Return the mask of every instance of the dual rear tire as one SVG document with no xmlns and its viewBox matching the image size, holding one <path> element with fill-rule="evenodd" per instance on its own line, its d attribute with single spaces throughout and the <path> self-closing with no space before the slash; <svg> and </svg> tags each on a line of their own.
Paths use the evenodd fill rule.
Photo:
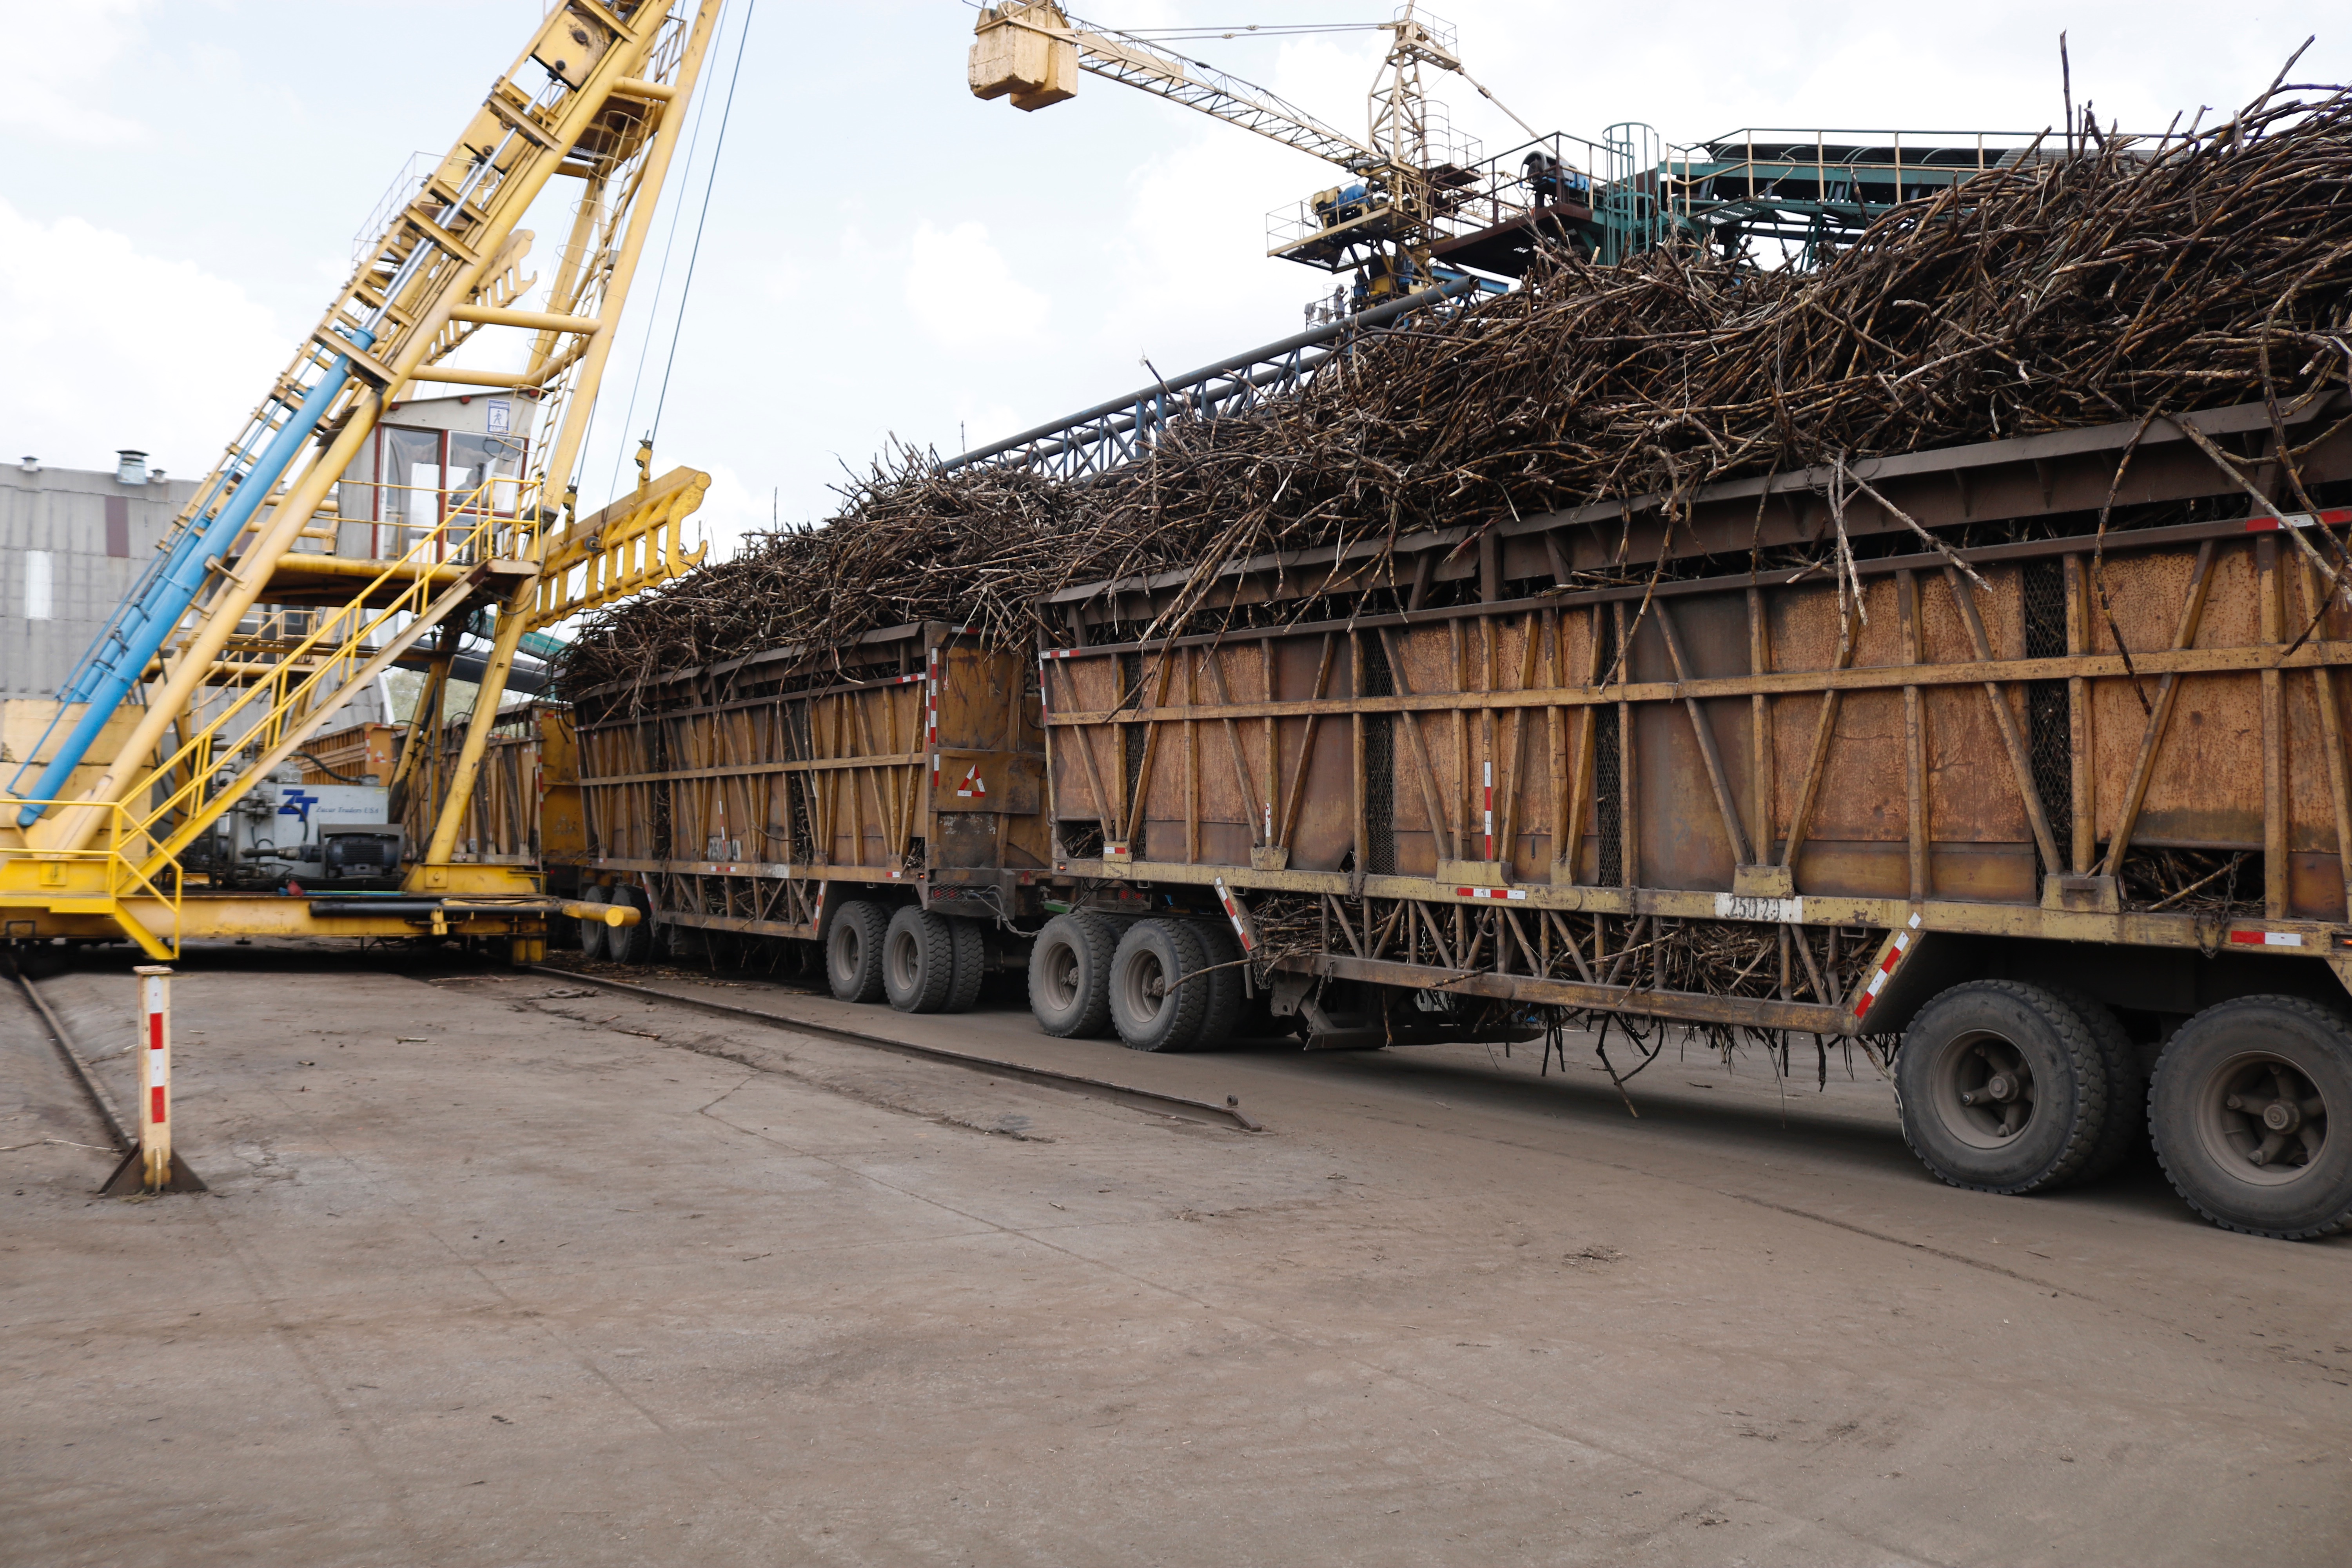
<svg viewBox="0 0 2352 1568">
<path fill-rule="evenodd" d="M 2352 1033 L 2338 1015 L 2298 997 L 2257 994 L 2220 1004 L 2192 1017 L 2168 1039 L 2157 1064 L 2147 1107 L 2149 1130 L 2167 1175 L 2179 1194 L 2202 1215 L 2229 1229 L 2283 1239 L 2317 1239 L 2352 1226 L 2352 1120 L 2338 1131 L 2336 1121 L 2352 1118 Z"/>
<path fill-rule="evenodd" d="M 2352 1031 L 2338 1014 L 2300 998 L 2264 994 L 2225 1001 L 2193 1016 L 2167 1041 L 2150 1080 L 2143 1080 L 2132 1044 L 2105 1005 L 2064 988 L 1980 980 L 1951 988 L 1924 1006 L 1907 1031 L 1895 1068 L 1906 1140 L 1933 1173 L 1952 1185 L 2002 1194 L 2046 1193 L 2093 1179 L 2122 1164 L 2147 1133 L 2175 1191 L 2204 1217 L 2229 1229 L 2284 1239 L 2317 1239 L 2352 1226 L 2352 1127 L 2336 1135 L 2333 1121 L 2352 1116 Z"/>
<path fill-rule="evenodd" d="M 975 1004 L 986 967 L 986 946 L 980 927 L 973 921 L 951 919 L 908 905 L 891 915 L 883 939 L 881 965 L 884 993 L 892 1008 L 916 1014 L 967 1012 Z"/>
<path fill-rule="evenodd" d="M 1927 1003 L 1907 1029 L 1895 1067 L 1905 1138 L 1929 1170 L 1953 1186 L 2018 1195 L 2054 1190 L 2083 1180 L 2107 1146 L 2112 1092 L 2109 1058 L 2095 1028 L 2067 999 L 2044 987 L 2002 979 L 1956 985 Z"/>
<path fill-rule="evenodd" d="M 620 884 L 610 890 L 610 901 L 636 909 L 639 918 L 635 924 L 606 928 L 606 955 L 611 961 L 630 963 L 646 963 L 654 961 L 659 931 L 656 924 L 651 900 L 642 889 Z"/>
<path fill-rule="evenodd" d="M 1028 967 L 1028 986 L 1033 1015 L 1043 1033 L 1057 1037 L 1097 1037 L 1110 1032 L 1112 1026 L 1109 990 L 1111 966 L 1121 937 L 1118 924 L 1105 917 L 1086 910 L 1055 915 L 1033 941 Z"/>
<path fill-rule="evenodd" d="M 1061 1037 L 1088 1037 L 1113 1032 L 1131 1049 L 1159 1052 L 1186 1051 L 1225 1043 L 1243 1018 L 1246 998 L 1240 946 L 1228 929 L 1208 921 L 1170 918 L 1138 920 L 1122 928 L 1109 918 L 1087 911 L 1073 911 L 1052 919 L 1033 943 L 1028 981 L 1033 1013 L 1044 1032 Z"/>
<path fill-rule="evenodd" d="M 582 953 L 587 960 L 620 963 L 646 963 L 654 956 L 656 931 L 653 921 L 651 901 L 641 889 L 625 885 L 598 886 L 583 889 L 579 895 L 581 901 L 592 904 L 619 904 L 637 909 L 640 917 L 637 924 L 614 927 L 590 919 L 578 921 Z"/>
<path fill-rule="evenodd" d="M 611 930 L 600 920 L 584 920 L 578 921 L 580 946 L 584 958 L 590 961 L 604 961 L 609 956 L 608 936 Z M 609 902 L 609 890 L 601 884 L 583 889 L 579 895 L 580 902 L 603 906 Z"/>
<path fill-rule="evenodd" d="M 824 939 L 828 988 L 838 1000 L 862 1004 L 887 1000 L 895 1009 L 914 1014 L 969 1012 L 976 1001 L 988 967 L 984 934 L 974 921 L 950 919 L 910 905 L 896 909 L 860 899 L 839 906 Z"/>
</svg>

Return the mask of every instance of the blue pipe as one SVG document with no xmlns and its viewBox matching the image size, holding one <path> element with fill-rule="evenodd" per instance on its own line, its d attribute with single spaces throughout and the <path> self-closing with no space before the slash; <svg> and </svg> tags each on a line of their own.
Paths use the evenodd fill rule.
<svg viewBox="0 0 2352 1568">
<path fill-rule="evenodd" d="M 3 787 L 7 794 L 16 794 L 25 774 L 35 765 L 32 760 L 45 749 L 68 708 L 85 698 L 88 686 L 110 667 L 107 650 L 120 642 L 125 618 L 139 609 L 162 576 L 178 561 L 195 537 L 192 531 L 182 530 L 171 551 L 151 556 L 133 582 L 120 595 L 108 618 L 75 662 L 67 684 L 58 689 L 53 711 L 41 732 Z M 223 481 L 228 463 L 250 459 L 250 448 L 237 448 L 227 457 L 223 468 L 213 475 L 188 514 L 200 516 Z"/>
<path fill-rule="evenodd" d="M 152 557 L 110 613 L 108 621 L 77 661 L 71 677 L 57 696 L 60 707 L 82 700 L 89 687 L 110 666 L 106 648 L 120 641 L 126 617 L 137 614 L 159 581 L 193 548 L 197 536 L 193 530 L 184 530 L 169 552 Z M 189 516 L 201 516 L 226 479 L 226 466 L 211 478 L 191 509 Z M 252 454 L 249 448 L 233 451 L 226 462 L 250 461 Z"/>
<path fill-rule="evenodd" d="M 339 356 L 273 437 L 219 513 L 200 532 L 184 532 L 153 589 L 123 616 L 119 650 L 110 658 L 100 651 L 61 690 L 85 690 L 85 714 L 35 785 L 31 800 L 58 798 L 83 757 L 203 587 L 206 562 L 226 553 L 350 380 L 349 358 Z M 28 805 L 20 810 L 19 826 L 28 827 L 42 816 L 42 807 Z M 354 328 L 351 339 L 362 350 L 373 346 L 375 333 Z"/>
</svg>

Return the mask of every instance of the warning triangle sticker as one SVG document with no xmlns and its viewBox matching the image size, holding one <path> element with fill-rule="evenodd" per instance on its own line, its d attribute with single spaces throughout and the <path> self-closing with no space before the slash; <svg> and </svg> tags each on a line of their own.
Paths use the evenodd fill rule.
<svg viewBox="0 0 2352 1568">
<path fill-rule="evenodd" d="M 956 793 L 959 798 L 984 798 L 987 794 L 984 783 L 981 776 L 979 764 L 975 762 L 960 784 Z"/>
</svg>

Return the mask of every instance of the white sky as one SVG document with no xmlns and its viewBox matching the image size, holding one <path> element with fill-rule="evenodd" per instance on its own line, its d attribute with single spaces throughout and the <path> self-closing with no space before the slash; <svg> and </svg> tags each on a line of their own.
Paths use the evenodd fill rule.
<svg viewBox="0 0 2352 1568">
<path fill-rule="evenodd" d="M 583 489 L 583 510 L 609 499 L 631 385 L 654 339 L 634 426 L 648 420 L 746 4 L 757 5 L 659 438 L 659 468 L 690 462 L 718 478 L 706 516 L 723 550 L 743 528 L 825 515 L 843 463 L 860 467 L 892 437 L 952 453 L 1139 387 L 1144 356 L 1170 375 L 1298 330 L 1303 302 L 1331 289 L 1328 276 L 1263 257 L 1265 214 L 1331 182 L 1324 164 L 1176 105 L 1089 76 L 1073 100 L 1031 115 L 968 96 L 962 72 L 973 13 L 955 0 L 730 0 L 704 99 L 712 115 L 692 168 L 677 171 L 614 355 Z M 0 456 L 101 468 L 125 446 L 188 478 L 207 468 L 349 270 L 352 233 L 412 152 L 444 149 L 542 14 L 541 0 L 0 0 L 12 84 L 0 98 Z M 2305 35 L 2319 34 L 2295 80 L 2352 78 L 2352 0 L 2225 7 L 2167 0 L 1917 6 L 1807 0 L 1737 6 L 1668 0 L 1590 10 L 1511 0 L 1440 0 L 1470 69 L 1531 123 L 1588 136 L 1631 119 L 1686 142 L 1744 126 L 2035 131 L 2060 119 L 2056 33 L 2069 28 L 2076 98 L 2126 126 L 2160 129 L 2176 109 L 2233 108 L 2263 88 Z M 1379 34 L 1177 45 L 1360 134 Z M 1105 26 L 1379 20 L 1385 0 L 1086 0 L 1078 11 Z M 1496 152 L 1524 138 L 1464 83 L 1440 79 L 1455 122 Z M 671 211 L 683 214 L 662 299 L 653 289 Z M 536 216 L 542 275 L 562 222 L 554 209 Z"/>
</svg>

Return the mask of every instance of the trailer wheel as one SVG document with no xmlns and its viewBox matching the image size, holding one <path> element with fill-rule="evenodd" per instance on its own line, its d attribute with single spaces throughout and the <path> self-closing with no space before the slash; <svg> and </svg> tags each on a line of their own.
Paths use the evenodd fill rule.
<svg viewBox="0 0 2352 1568">
<path fill-rule="evenodd" d="M 1056 915 L 1046 923 L 1032 945 L 1028 972 L 1031 1011 L 1042 1031 L 1055 1037 L 1094 1037 L 1110 1029 L 1109 975 L 1119 936 L 1116 925 L 1100 915 L 1079 912 Z"/>
<path fill-rule="evenodd" d="M 988 952 L 985 935 L 979 922 L 970 919 L 947 919 L 953 944 L 952 976 L 950 997 L 943 1010 L 950 1013 L 964 1013 L 972 1010 L 977 1002 L 988 971 Z"/>
<path fill-rule="evenodd" d="M 950 920 L 910 905 L 898 909 L 890 918 L 882 944 L 882 973 L 884 991 L 891 1006 L 901 1012 L 925 1014 L 946 1012 L 955 991 L 957 944 Z"/>
<path fill-rule="evenodd" d="M 824 945 L 826 976 L 833 995 L 841 1001 L 864 1004 L 881 1000 L 884 994 L 883 961 L 884 940 L 889 918 L 886 909 L 868 900 L 849 900 L 839 907 L 827 931 Z"/>
<path fill-rule="evenodd" d="M 1186 984 L 1208 962 L 1191 921 L 1154 919 L 1136 921 L 1119 940 L 1110 966 L 1109 994 L 1111 1016 L 1122 1042 L 1131 1049 L 1162 1052 L 1186 1051 L 1198 1045 L 1210 1005 L 1210 989 L 1205 978 Z"/>
<path fill-rule="evenodd" d="M 578 922 L 580 933 L 580 944 L 583 956 L 590 961 L 604 961 L 609 952 L 608 934 L 611 930 L 601 921 L 582 920 Z M 593 904 L 606 904 L 609 900 L 609 890 L 600 884 L 583 889 L 580 895 L 581 901 Z"/>
<path fill-rule="evenodd" d="M 651 900 L 641 888 L 617 886 L 611 889 L 610 901 L 634 907 L 640 916 L 636 924 L 607 929 L 607 954 L 614 962 L 646 964 L 655 958 L 657 934 Z"/>
<path fill-rule="evenodd" d="M 2088 994 L 2065 986 L 2051 985 L 2044 988 L 2074 1010 L 2089 1029 L 2105 1063 L 2107 1084 L 2107 1110 L 2102 1135 L 2091 1157 L 2074 1180 L 2078 1185 L 2105 1176 L 2125 1163 L 2146 1142 L 2147 1080 L 2142 1069 L 2138 1051 L 2109 1006 Z"/>
<path fill-rule="evenodd" d="M 2305 1000 L 2259 994 L 2221 1003 L 2194 1016 L 2168 1041 L 2157 1065 L 2149 1103 L 2149 1126 L 2158 1154 L 2175 1190 L 2200 1214 L 2228 1229 L 2282 1239 L 2314 1239 L 2352 1226 L 2352 1034 L 2338 1016 Z"/>
<path fill-rule="evenodd" d="M 1986 980 L 1954 986 L 1929 1001 L 1909 1026 L 1897 1057 L 1895 1077 L 1906 1141 L 1932 1173 L 1954 1186 L 2009 1195 L 2053 1190 L 2077 1178 L 2099 1149 L 2108 1110 L 2107 1064 L 2090 1027 L 2068 1005 L 2045 988 L 2013 981 Z"/>
<path fill-rule="evenodd" d="M 1209 987 L 1209 1004 L 1201 1030 L 1200 1045 L 1212 1049 L 1227 1045 L 1238 1030 L 1248 997 L 1241 963 L 1244 955 L 1232 927 L 1213 918 L 1194 921 L 1192 928 L 1202 944 L 1209 972 L 1200 983 Z"/>
</svg>

